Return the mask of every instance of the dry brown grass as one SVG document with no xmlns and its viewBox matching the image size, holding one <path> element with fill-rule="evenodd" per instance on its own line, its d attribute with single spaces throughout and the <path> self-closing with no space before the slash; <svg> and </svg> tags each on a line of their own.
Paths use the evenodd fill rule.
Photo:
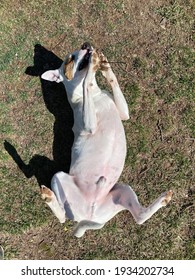
<svg viewBox="0 0 195 280">
<path fill-rule="evenodd" d="M 0 160 L 1 165 L 0 202 L 1 213 L 0 220 L 0 243 L 4 247 L 6 259 L 194 259 L 194 253 L 192 217 L 193 211 L 194 177 L 194 121 L 193 44 L 193 1 L 162 1 L 100 1 L 56 1 L 39 1 L 12 0 L 3 2 L 0 14 L 2 19 L 1 82 L 2 86 L 1 101 L 1 143 Z M 73 222 L 66 222 L 65 228 L 57 222 L 40 198 L 39 185 L 43 180 L 49 182 L 54 170 L 67 169 L 63 164 L 64 159 L 68 163 L 70 150 L 67 142 L 65 147 L 60 139 L 65 140 L 64 134 L 69 128 L 71 121 L 70 111 L 64 111 L 62 101 L 65 97 L 63 87 L 52 86 L 49 90 L 55 94 L 55 98 L 48 93 L 44 95 L 38 78 L 24 74 L 26 67 L 33 65 L 33 49 L 35 44 L 39 43 L 62 59 L 65 55 L 81 45 L 85 41 L 90 41 L 96 48 L 101 48 L 110 61 L 125 62 L 112 65 L 129 105 L 130 121 L 124 123 L 127 137 L 128 150 L 125 168 L 120 181 L 127 182 L 133 186 L 143 204 L 147 205 L 162 192 L 169 189 L 174 191 L 173 201 L 166 207 L 162 209 L 151 219 L 141 226 L 136 225 L 128 211 L 120 213 L 114 218 L 100 231 L 89 231 L 81 240 L 71 236 Z M 5 140 L 9 142 L 7 149 L 12 155 L 11 158 L 2 144 Z M 23 164 L 18 167 L 13 159 L 20 162 L 18 155 L 23 159 Z M 102 78 L 98 76 L 99 84 L 106 86 Z M 47 68 L 47 62 L 43 59 L 42 64 Z M 61 151 L 56 148 L 56 142 L 60 147 Z M 68 134 L 70 143 L 72 136 Z M 61 135 L 58 131 L 62 128 Z"/>
</svg>

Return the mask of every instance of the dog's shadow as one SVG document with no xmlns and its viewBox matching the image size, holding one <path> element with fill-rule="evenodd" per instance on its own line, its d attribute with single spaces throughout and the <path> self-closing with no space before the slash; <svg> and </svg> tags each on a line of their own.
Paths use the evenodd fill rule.
<svg viewBox="0 0 195 280">
<path fill-rule="evenodd" d="M 74 137 L 72 132 L 73 120 L 73 113 L 68 101 L 63 83 L 58 84 L 40 79 L 41 83 L 43 98 L 47 108 L 55 117 L 54 127 L 53 129 L 54 133 L 53 146 L 53 160 L 51 160 L 45 156 L 35 155 L 30 159 L 29 164 L 25 164 L 13 145 L 12 145 L 7 141 L 4 142 L 4 146 L 7 151 L 27 178 L 36 177 L 39 185 L 45 185 L 50 188 L 51 179 L 54 174 L 59 171 L 69 172 L 69 170 L 71 159 L 71 149 Z M 34 52 L 34 65 L 26 68 L 25 74 L 39 77 L 47 70 L 59 68 L 63 61 L 53 53 L 40 45 L 35 45 Z M 51 142 L 51 139 L 47 140 Z"/>
</svg>

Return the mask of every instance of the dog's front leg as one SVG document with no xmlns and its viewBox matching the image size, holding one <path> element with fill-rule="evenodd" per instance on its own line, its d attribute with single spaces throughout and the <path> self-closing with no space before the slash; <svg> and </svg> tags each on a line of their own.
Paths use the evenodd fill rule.
<svg viewBox="0 0 195 280">
<path fill-rule="evenodd" d="M 90 59 L 88 71 L 84 81 L 83 92 L 83 114 L 84 132 L 94 134 L 97 126 L 97 120 L 94 102 L 93 99 L 93 94 L 97 89 L 97 84 L 95 78 L 95 74 L 97 70 L 99 61 L 99 59 L 97 54 L 94 49 Z"/>
<path fill-rule="evenodd" d="M 100 51 L 99 55 L 100 61 L 100 69 L 103 75 L 106 79 L 109 84 L 111 85 L 113 93 L 114 99 L 114 101 L 119 112 L 120 116 L 122 120 L 128 120 L 129 118 L 129 112 L 127 103 L 121 90 L 116 77 L 112 70 L 112 69 L 105 56 Z"/>
</svg>

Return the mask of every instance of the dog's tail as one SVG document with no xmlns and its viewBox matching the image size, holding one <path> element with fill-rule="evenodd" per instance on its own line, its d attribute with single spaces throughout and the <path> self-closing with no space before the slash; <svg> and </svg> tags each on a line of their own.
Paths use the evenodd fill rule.
<svg viewBox="0 0 195 280">
<path fill-rule="evenodd" d="M 78 238 L 83 236 L 86 230 L 93 229 L 91 230 L 100 229 L 104 226 L 104 224 L 100 224 L 92 221 L 86 220 L 82 220 L 84 221 L 79 222 L 74 230 L 73 234 L 77 237 L 78 237 Z"/>
</svg>

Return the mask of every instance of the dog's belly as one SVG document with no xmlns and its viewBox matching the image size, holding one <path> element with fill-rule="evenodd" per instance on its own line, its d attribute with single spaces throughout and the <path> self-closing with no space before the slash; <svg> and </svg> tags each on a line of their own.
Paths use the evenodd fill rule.
<svg viewBox="0 0 195 280">
<path fill-rule="evenodd" d="M 87 199 L 91 201 L 96 201 L 105 197 L 113 186 L 117 181 L 123 169 L 126 153 L 126 142 L 124 129 L 117 110 L 113 101 L 107 96 L 104 101 L 98 100 L 96 104 L 98 124 L 97 131 L 92 136 L 91 134 L 85 135 L 79 135 L 75 140 L 72 150 L 72 160 L 69 174 L 74 176 L 76 185 Z"/>
</svg>

